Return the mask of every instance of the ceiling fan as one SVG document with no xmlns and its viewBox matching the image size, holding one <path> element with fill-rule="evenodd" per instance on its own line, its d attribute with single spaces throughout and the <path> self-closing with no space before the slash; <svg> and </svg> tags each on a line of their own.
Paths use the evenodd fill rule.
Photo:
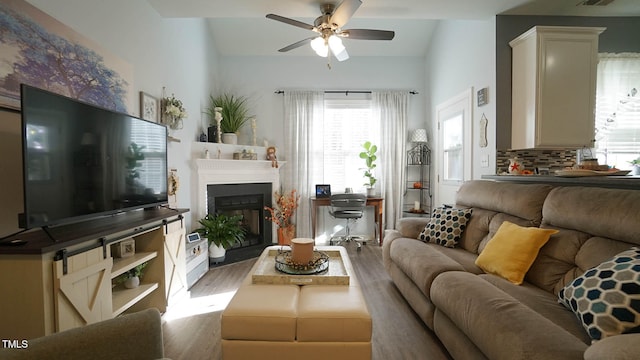
<svg viewBox="0 0 640 360">
<path fill-rule="evenodd" d="M 309 43 L 313 49 L 319 56 L 326 57 L 331 53 L 335 56 L 338 61 L 348 60 L 349 56 L 342 42 L 341 38 L 345 38 L 363 40 L 392 40 L 396 34 L 392 31 L 365 29 L 341 29 L 351 18 L 362 3 L 362 0 L 344 0 L 337 6 L 332 3 L 324 3 L 320 4 L 320 8 L 322 15 L 316 18 L 313 25 L 277 15 L 273 14 L 266 15 L 267 18 L 316 32 L 318 35 L 301 40 L 278 50 L 280 52 L 286 52 Z"/>
</svg>

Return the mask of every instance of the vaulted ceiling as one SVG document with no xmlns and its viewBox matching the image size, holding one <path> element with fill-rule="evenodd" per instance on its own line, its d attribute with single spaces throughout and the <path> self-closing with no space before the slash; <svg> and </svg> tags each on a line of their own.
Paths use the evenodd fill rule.
<svg viewBox="0 0 640 360">
<path fill-rule="evenodd" d="M 439 20 L 487 20 L 497 14 L 528 15 L 599 16 L 640 16 L 640 0 L 615 0 L 605 6 L 583 6 L 582 1 L 597 2 L 598 0 L 390 0 L 364 0 L 362 4 L 345 28 L 363 28 L 389 30 L 395 31 L 396 35 L 392 41 L 374 41 L 345 39 L 344 43 L 351 57 L 358 56 L 425 56 L 432 33 Z M 168 18 L 207 18 L 218 52 L 224 56 L 317 56 L 309 46 L 303 46 L 285 53 L 278 53 L 278 49 L 313 35 L 310 31 L 265 18 L 265 14 L 272 13 L 310 24 L 321 14 L 320 4 L 329 2 L 338 3 L 342 0 L 280 0 L 274 1 L 254 0 L 147 0 L 161 16 Z"/>
</svg>

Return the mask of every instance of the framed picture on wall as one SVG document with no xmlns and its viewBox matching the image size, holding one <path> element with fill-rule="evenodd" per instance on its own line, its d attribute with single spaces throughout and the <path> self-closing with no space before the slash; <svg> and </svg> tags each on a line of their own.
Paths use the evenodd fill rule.
<svg viewBox="0 0 640 360">
<path fill-rule="evenodd" d="M 140 117 L 143 119 L 155 122 L 158 122 L 159 116 L 159 100 L 156 98 L 144 92 L 140 91 Z"/>
</svg>

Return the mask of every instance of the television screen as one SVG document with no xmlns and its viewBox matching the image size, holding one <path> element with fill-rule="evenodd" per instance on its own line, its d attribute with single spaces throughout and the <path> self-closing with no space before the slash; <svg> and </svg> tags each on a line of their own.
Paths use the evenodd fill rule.
<svg viewBox="0 0 640 360">
<path fill-rule="evenodd" d="M 20 217 L 20 227 L 27 229 L 73 222 L 129 210 L 151 207 L 167 203 L 167 130 L 165 126 L 128 115 L 100 108 L 59 95 L 23 84 L 21 88 L 23 151 L 24 195 L 24 213 Z"/>
</svg>

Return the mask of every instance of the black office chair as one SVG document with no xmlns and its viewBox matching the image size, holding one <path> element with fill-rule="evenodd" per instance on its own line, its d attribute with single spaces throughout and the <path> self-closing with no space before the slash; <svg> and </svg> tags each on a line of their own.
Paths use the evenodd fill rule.
<svg viewBox="0 0 640 360">
<path fill-rule="evenodd" d="M 335 236 L 330 239 L 330 245 L 338 245 L 344 242 L 354 241 L 357 246 L 357 250 L 360 251 L 364 239 L 358 236 L 352 236 L 350 233 L 350 220 L 354 220 L 361 218 L 363 215 L 367 198 L 365 194 L 354 193 L 331 194 L 329 214 L 336 219 L 346 219 L 345 236 Z M 334 238 L 339 240 L 334 242 Z"/>
</svg>

